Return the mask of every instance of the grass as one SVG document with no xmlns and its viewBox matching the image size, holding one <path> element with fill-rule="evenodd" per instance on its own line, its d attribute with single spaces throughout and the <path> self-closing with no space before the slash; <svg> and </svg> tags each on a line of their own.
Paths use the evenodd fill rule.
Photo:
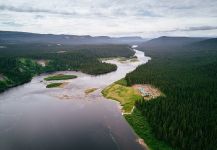
<svg viewBox="0 0 217 150">
<path fill-rule="evenodd" d="M 140 138 L 142 138 L 148 146 L 150 150 L 173 150 L 172 148 L 162 141 L 158 140 L 153 133 L 149 124 L 145 117 L 142 114 L 138 109 L 134 109 L 133 113 L 131 114 L 124 115 L 129 124 L 133 127 L 134 130 Z"/>
<path fill-rule="evenodd" d="M 125 79 L 121 79 L 115 82 L 115 83 L 120 85 L 127 86 L 127 81 Z"/>
<path fill-rule="evenodd" d="M 172 148 L 162 141 L 157 139 L 153 133 L 151 128 L 148 122 L 144 116 L 139 110 L 135 108 L 131 114 L 124 114 L 124 116 L 128 122 L 132 127 L 139 137 L 142 138 L 149 148 L 149 150 L 173 150 Z M 127 86 L 127 84 L 126 80 L 122 79 L 117 81 L 111 85 L 105 88 L 102 92 L 103 96 L 107 98 L 116 100 L 120 102 L 123 107 L 122 110 L 123 108 L 124 113 L 130 113 L 135 104 L 136 101 L 142 99 L 140 98 L 144 98 L 133 88 Z"/>
<path fill-rule="evenodd" d="M 77 78 L 78 77 L 74 75 L 70 75 L 58 74 L 59 75 L 50 76 L 43 79 L 47 81 L 56 80 L 65 80 Z"/>
<path fill-rule="evenodd" d="M 46 88 L 52 88 L 59 87 L 64 83 L 51 83 L 47 85 Z"/>
<path fill-rule="evenodd" d="M 97 88 L 89 88 L 91 89 L 86 89 L 85 92 L 86 95 L 91 93 L 97 90 Z"/>
<path fill-rule="evenodd" d="M 114 83 L 111 85 L 105 88 L 102 92 L 103 96 L 109 99 L 113 99 L 119 101 L 123 108 L 122 108 L 124 113 L 130 113 L 133 108 L 136 101 L 142 98 L 142 96 L 136 90 L 131 87 L 128 87 L 124 85 L 126 83 L 122 80 L 117 81 L 119 82 Z"/>
</svg>

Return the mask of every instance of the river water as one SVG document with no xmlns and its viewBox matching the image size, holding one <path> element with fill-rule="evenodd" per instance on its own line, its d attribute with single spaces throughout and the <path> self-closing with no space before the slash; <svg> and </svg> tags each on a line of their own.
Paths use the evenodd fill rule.
<svg viewBox="0 0 217 150">
<path fill-rule="evenodd" d="M 139 65 L 147 62 L 151 58 L 144 56 L 143 52 L 134 49 L 139 61 L 135 62 L 125 61 L 127 62 L 120 62 L 115 59 L 105 61 L 107 62 L 116 64 L 118 67 L 117 71 L 98 76 L 93 76 L 77 72 L 70 71 L 57 73 L 73 74 L 79 77 L 71 80 L 67 80 L 68 84 L 63 88 L 46 89 L 46 85 L 42 78 L 49 76 L 44 74 L 33 78 L 31 82 L 11 89 L 1 94 L 0 95 L 0 150 L 140 150 L 144 149 L 138 142 L 138 137 L 137 136 L 128 124 L 122 115 L 118 103 L 104 98 L 101 94 L 101 90 L 112 83 L 124 77 L 127 73 L 132 71 Z M 90 94 L 86 95 L 84 91 L 90 88 L 97 88 L 99 89 Z"/>
</svg>

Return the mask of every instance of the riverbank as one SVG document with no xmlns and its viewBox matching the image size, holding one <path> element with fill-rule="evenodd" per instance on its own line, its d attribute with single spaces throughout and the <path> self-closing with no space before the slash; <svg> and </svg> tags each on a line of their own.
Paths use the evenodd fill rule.
<svg viewBox="0 0 217 150">
<path fill-rule="evenodd" d="M 122 107 L 122 112 L 123 114 L 132 112 L 134 105 L 137 100 L 141 100 L 143 98 L 138 91 L 131 87 L 126 86 L 124 81 L 123 79 L 114 83 L 102 90 L 102 92 L 103 96 L 107 98 L 107 99 L 111 99 L 116 100 L 119 102 Z"/>
<path fill-rule="evenodd" d="M 173 150 L 172 148 L 168 146 L 165 142 L 162 141 L 157 139 L 153 133 L 152 129 L 148 122 L 148 121 L 136 107 L 131 114 L 125 114 L 124 116 L 127 121 L 136 133 L 147 145 L 149 150 Z"/>
<path fill-rule="evenodd" d="M 45 48 L 44 46 L 39 43 L 34 45 L 24 44 L 26 43 L 21 43 L 17 45 L 12 47 L 8 47 L 7 46 L 8 50 L 1 51 L 0 66 L 0 93 L 7 90 L 11 88 L 31 81 L 33 77 L 42 73 L 49 73 L 59 71 L 80 71 L 92 75 L 100 75 L 116 71 L 118 67 L 114 64 L 103 62 L 99 58 L 105 58 L 124 57 L 128 58 L 132 57 L 136 53 L 126 45 L 81 45 L 74 47 L 75 46 L 70 46 L 65 49 L 61 50 L 61 47 L 55 48 L 51 46 Z M 25 50 L 21 51 L 19 50 L 24 48 Z"/>
<path fill-rule="evenodd" d="M 127 84 L 126 80 L 122 79 L 110 85 L 103 90 L 102 91 L 103 96 L 109 99 L 115 100 L 119 102 L 121 106 L 122 114 L 140 138 L 140 144 L 145 145 L 146 149 L 153 150 L 172 150 L 168 145 L 161 141 L 157 139 L 153 133 L 151 128 L 148 122 L 144 117 L 140 111 L 135 106 L 135 102 L 137 101 L 144 100 L 148 101 L 160 96 L 164 96 L 164 94 L 162 93 L 157 89 L 150 85 L 141 85 L 127 86 Z M 148 95 L 144 95 L 144 93 L 146 94 Z"/>
<path fill-rule="evenodd" d="M 74 79 L 67 80 L 68 84 L 62 88 L 46 88 L 45 83 L 51 83 L 43 80 L 51 74 L 43 74 L 36 76 L 28 83 L 9 90 L 6 92 L 0 94 L 1 112 L 0 121 L 4 124 L 0 126 L 0 149 L 8 150 L 7 147 L 12 146 L 18 149 L 24 149 L 27 147 L 33 147 L 36 149 L 53 149 L 60 147 L 63 149 L 75 149 L 114 150 L 124 150 L 128 149 L 133 150 L 144 150 L 144 147 L 140 144 L 142 140 L 138 140 L 138 137 L 121 114 L 116 102 L 108 100 L 102 96 L 100 90 L 106 87 L 112 83 L 126 76 L 126 74 L 134 70 L 138 66 L 147 62 L 149 58 L 145 56 L 143 52 L 135 50 L 135 54 L 138 58 L 139 62 L 130 62 L 122 63 L 116 60 L 109 60 L 105 62 L 115 64 L 118 66 L 116 71 L 98 76 L 89 75 L 78 71 L 66 71 L 56 72 L 56 74 L 72 74 L 78 77 Z M 94 88 L 100 89 L 92 92 Z M 33 141 L 28 141 L 28 139 L 36 139 Z M 54 82 L 62 82 L 61 80 Z M 10 139 L 13 135 L 13 140 Z"/>
</svg>

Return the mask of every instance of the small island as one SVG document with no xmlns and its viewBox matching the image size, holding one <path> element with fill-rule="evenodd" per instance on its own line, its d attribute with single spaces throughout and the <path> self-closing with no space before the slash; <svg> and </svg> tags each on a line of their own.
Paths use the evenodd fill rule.
<svg viewBox="0 0 217 150">
<path fill-rule="evenodd" d="M 90 88 L 85 90 L 85 94 L 87 95 L 91 93 L 92 93 L 98 89 L 99 88 Z"/>
<path fill-rule="evenodd" d="M 46 88 L 54 88 L 59 87 L 64 83 L 51 83 L 47 85 Z"/>
<path fill-rule="evenodd" d="M 73 75 L 66 75 L 62 74 L 59 74 L 55 75 L 44 78 L 44 80 L 48 81 L 57 80 L 67 80 L 77 78 L 77 76 Z"/>
</svg>

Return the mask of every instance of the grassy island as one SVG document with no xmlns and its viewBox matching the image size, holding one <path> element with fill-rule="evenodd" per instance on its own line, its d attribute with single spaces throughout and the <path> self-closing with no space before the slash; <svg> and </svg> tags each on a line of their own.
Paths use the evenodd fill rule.
<svg viewBox="0 0 217 150">
<path fill-rule="evenodd" d="M 59 87 L 64 83 L 51 83 L 47 85 L 46 88 L 52 88 Z"/>
<path fill-rule="evenodd" d="M 73 75 L 69 75 L 60 74 L 51 76 L 45 78 L 44 80 L 48 81 L 55 80 L 65 80 L 77 78 L 77 76 Z"/>
</svg>

